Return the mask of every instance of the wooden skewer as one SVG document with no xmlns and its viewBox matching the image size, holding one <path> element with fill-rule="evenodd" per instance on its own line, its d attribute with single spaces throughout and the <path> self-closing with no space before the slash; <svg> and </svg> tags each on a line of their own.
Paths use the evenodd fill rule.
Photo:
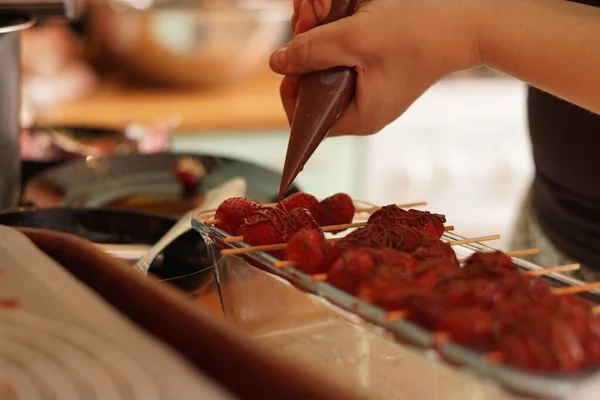
<svg viewBox="0 0 600 400">
<path fill-rule="evenodd" d="M 385 314 L 385 319 L 389 321 L 401 320 L 405 319 L 408 315 L 407 311 L 403 310 L 398 310 L 394 311 L 390 311 Z"/>
<path fill-rule="evenodd" d="M 532 276 L 539 276 L 551 273 L 560 272 L 564 272 L 573 271 L 579 269 L 580 265 L 576 263 L 570 264 L 552 267 L 539 269 L 540 270 L 533 270 L 524 272 L 525 275 Z"/>
<path fill-rule="evenodd" d="M 502 363 L 504 359 L 504 358 L 501 352 L 499 351 L 493 351 L 489 353 L 488 353 L 487 357 L 489 362 L 496 364 Z"/>
<path fill-rule="evenodd" d="M 275 244 L 261 245 L 248 247 L 229 249 L 224 249 L 220 251 L 222 256 L 243 254 L 248 253 L 262 251 L 269 251 L 282 250 L 286 248 L 288 244 L 286 243 L 278 243 L 280 244 Z M 328 241 L 338 241 L 343 238 L 332 238 Z"/>
<path fill-rule="evenodd" d="M 595 315 L 600 314 L 600 305 L 596 306 L 595 305 L 592 309 L 592 313 Z"/>
<path fill-rule="evenodd" d="M 472 243 L 476 243 L 486 241 L 491 241 L 500 239 L 500 234 L 495 234 L 497 235 L 491 235 L 472 238 L 451 241 L 447 242 L 452 246 L 467 244 Z"/>
<path fill-rule="evenodd" d="M 413 202 L 415 203 L 397 204 L 397 207 L 401 208 L 405 208 L 423 206 L 428 204 L 425 202 Z M 382 207 L 376 206 L 372 206 L 374 207 L 358 208 L 354 211 L 357 213 L 363 213 L 367 212 L 368 213 L 376 211 Z M 221 220 L 217 219 L 209 219 L 202 222 L 206 225 L 218 224 L 222 222 Z M 278 203 L 271 203 L 267 204 L 262 205 L 268 207 L 274 207 Z"/>
<path fill-rule="evenodd" d="M 322 232 L 328 232 L 347 229 L 355 227 L 359 227 L 364 226 L 367 222 L 356 222 L 358 223 L 353 223 L 333 225 L 321 227 Z M 233 237 L 226 238 L 222 241 L 226 243 L 239 242 L 244 240 L 244 236 L 231 236 Z"/>
<path fill-rule="evenodd" d="M 513 257 L 529 255 L 538 254 L 540 249 L 536 248 L 528 248 L 530 249 L 516 250 L 503 253 L 507 256 L 512 257 Z M 468 256 L 467 258 L 463 258 L 458 260 L 460 263 L 464 263 L 468 260 Z"/>
<path fill-rule="evenodd" d="M 273 264 L 274 267 L 278 268 L 282 268 L 296 265 L 296 262 L 292 260 L 281 260 L 283 261 L 278 261 L 274 263 Z"/>
<path fill-rule="evenodd" d="M 316 274 L 311 276 L 311 279 L 314 281 L 325 281 L 327 278 L 327 274 L 323 273 L 321 274 Z"/>
<path fill-rule="evenodd" d="M 364 222 L 360 222 L 344 224 L 333 225 L 321 227 L 322 232 L 330 232 L 358 227 L 362 227 L 368 224 L 365 220 Z M 228 243 L 239 242 L 244 240 L 244 236 L 234 236 L 223 239 L 223 242 Z M 453 231 L 455 228 L 452 225 L 444 227 L 444 231 Z"/>
<path fill-rule="evenodd" d="M 552 293 L 556 295 L 561 295 L 576 294 L 596 289 L 600 289 L 600 281 L 596 281 L 598 282 L 593 282 L 586 284 L 578 286 L 573 286 L 558 288 L 553 288 Z"/>
<path fill-rule="evenodd" d="M 222 256 L 243 254 L 253 252 L 262 251 L 266 251 L 281 250 L 287 248 L 287 243 L 283 243 L 279 244 L 265 245 L 238 248 L 230 249 L 224 249 L 220 251 Z M 472 243 L 476 243 L 484 241 L 496 240 L 500 238 L 500 235 L 491 235 L 487 236 L 484 236 L 467 239 L 458 240 L 446 242 L 452 246 L 465 244 Z M 328 241 L 336 241 L 344 238 L 332 238 Z"/>
</svg>

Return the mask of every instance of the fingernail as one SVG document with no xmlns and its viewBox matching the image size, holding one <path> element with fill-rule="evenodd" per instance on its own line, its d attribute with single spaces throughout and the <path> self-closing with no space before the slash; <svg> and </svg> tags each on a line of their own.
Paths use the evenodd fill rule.
<svg viewBox="0 0 600 400">
<path fill-rule="evenodd" d="M 287 47 L 283 47 L 275 52 L 271 57 L 271 67 L 276 70 L 281 71 L 285 69 L 287 65 Z"/>
</svg>

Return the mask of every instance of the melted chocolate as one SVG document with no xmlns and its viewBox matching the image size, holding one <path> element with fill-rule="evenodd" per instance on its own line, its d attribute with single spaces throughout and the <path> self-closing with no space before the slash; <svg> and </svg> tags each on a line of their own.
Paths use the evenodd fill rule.
<svg viewBox="0 0 600 400">
<path fill-rule="evenodd" d="M 356 74 L 353 68 L 345 67 L 338 67 L 327 70 L 314 72 L 300 77 L 298 98 L 291 130 L 278 198 L 283 198 L 288 189 L 321 142 L 326 138 L 334 124 L 347 108 L 354 96 L 356 81 Z M 357 0 L 333 0 L 331 12 L 323 24 L 335 21 L 353 14 L 357 4 Z"/>
</svg>

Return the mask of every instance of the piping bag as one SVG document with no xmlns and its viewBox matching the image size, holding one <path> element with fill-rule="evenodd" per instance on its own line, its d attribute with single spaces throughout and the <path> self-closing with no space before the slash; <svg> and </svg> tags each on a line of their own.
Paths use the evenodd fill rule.
<svg viewBox="0 0 600 400">
<path fill-rule="evenodd" d="M 279 193 L 279 199 L 282 199 L 295 179 L 321 142 L 326 138 L 331 128 L 347 108 L 354 96 L 356 81 L 356 73 L 354 68 L 344 67 L 336 67 L 331 69 L 309 73 L 300 77 L 298 97 L 291 129 Z M 323 24 L 335 21 L 353 14 L 358 0 L 333 0 L 331 11 Z"/>
</svg>

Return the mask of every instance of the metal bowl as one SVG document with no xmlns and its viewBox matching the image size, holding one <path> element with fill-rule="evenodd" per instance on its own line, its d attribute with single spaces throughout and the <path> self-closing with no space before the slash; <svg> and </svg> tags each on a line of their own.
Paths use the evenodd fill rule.
<svg viewBox="0 0 600 400">
<path fill-rule="evenodd" d="M 0 211 L 0 225 L 47 229 L 73 234 L 96 243 L 119 245 L 140 244 L 151 246 L 156 242 L 177 222 L 170 218 L 153 214 L 122 210 L 84 209 L 52 208 L 46 209 L 31 209 Z M 187 292 L 194 296 L 200 295 L 212 275 L 211 262 L 205 243 L 198 239 L 198 234 L 191 230 L 173 241 L 151 264 L 150 273 L 158 278 Z"/>
<path fill-rule="evenodd" d="M 184 86 L 205 86 L 236 82 L 265 67 L 270 53 L 287 40 L 291 13 L 291 1 L 271 0 L 227 2 L 228 0 L 197 1 L 179 0 L 174 2 L 162 0 L 110 0 L 101 2 L 91 2 L 88 12 L 88 44 L 96 54 L 96 58 L 133 78 L 160 84 Z"/>
</svg>

